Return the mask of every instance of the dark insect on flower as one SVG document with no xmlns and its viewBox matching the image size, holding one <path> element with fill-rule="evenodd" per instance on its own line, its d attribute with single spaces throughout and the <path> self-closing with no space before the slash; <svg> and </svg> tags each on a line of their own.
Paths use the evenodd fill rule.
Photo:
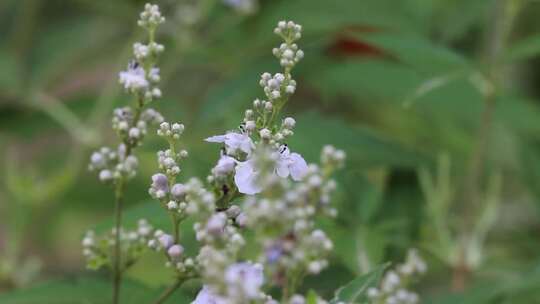
<svg viewBox="0 0 540 304">
<path fill-rule="evenodd" d="M 247 133 L 246 132 L 246 125 L 243 121 L 239 126 L 238 128 L 241 134 Z"/>
<path fill-rule="evenodd" d="M 128 65 L 128 68 L 131 69 L 137 69 L 139 66 L 139 62 L 135 60 L 131 60 Z"/>
</svg>

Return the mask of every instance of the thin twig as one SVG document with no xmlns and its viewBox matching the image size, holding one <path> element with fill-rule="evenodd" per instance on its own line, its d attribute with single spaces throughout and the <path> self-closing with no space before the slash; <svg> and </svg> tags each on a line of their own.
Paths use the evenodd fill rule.
<svg viewBox="0 0 540 304">
<path fill-rule="evenodd" d="M 159 297 L 153 304 L 161 304 L 165 302 L 182 284 L 184 281 L 185 280 L 178 279 L 175 283 L 167 288 Z"/>
<path fill-rule="evenodd" d="M 121 254 L 120 233 L 122 221 L 122 210 L 123 200 L 124 184 L 123 179 L 120 179 L 116 186 L 115 197 L 115 244 L 113 256 L 114 261 L 113 270 L 113 303 L 115 304 L 119 303 L 119 297 L 121 281 L 122 275 L 120 267 L 121 263 Z"/>
</svg>

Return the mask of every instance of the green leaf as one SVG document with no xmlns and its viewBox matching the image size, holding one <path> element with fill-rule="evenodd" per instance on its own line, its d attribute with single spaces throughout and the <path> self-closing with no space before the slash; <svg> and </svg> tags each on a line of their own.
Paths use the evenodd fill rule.
<svg viewBox="0 0 540 304">
<path fill-rule="evenodd" d="M 392 57 L 396 59 L 403 64 L 411 67 L 415 70 L 424 74 L 435 75 L 446 74 L 452 71 L 461 70 L 465 70 L 470 68 L 467 60 L 456 52 L 443 46 L 437 45 L 430 41 L 420 36 L 414 35 L 404 35 L 400 33 L 393 33 L 384 32 L 380 33 L 360 34 L 356 35 L 364 41 L 369 43 L 383 50 Z"/>
<path fill-rule="evenodd" d="M 5 304 L 95 304 L 110 303 L 111 299 L 111 281 L 95 276 L 70 278 L 55 280 L 39 284 L 31 287 L 0 295 L 0 303 Z M 150 303 L 157 298 L 161 291 L 148 288 L 134 281 L 124 280 L 121 291 L 121 303 L 129 304 Z M 179 292 L 176 293 L 174 302 L 179 303 L 187 303 L 190 301 L 186 297 Z M 173 304 L 173 301 L 168 302 Z"/>
<path fill-rule="evenodd" d="M 325 117 L 315 112 L 311 112 L 297 116 L 297 126 L 295 130 L 296 136 L 292 137 L 290 143 L 291 149 L 302 153 L 308 161 L 313 162 L 318 161 L 321 149 L 325 144 L 330 144 L 345 151 L 349 157 L 347 161 L 355 169 L 377 166 L 390 166 L 413 167 L 418 164 L 426 161 L 423 155 L 413 150 L 391 140 L 383 137 L 366 128 L 356 127 L 337 119 Z"/>
<path fill-rule="evenodd" d="M 308 293 L 306 299 L 306 304 L 317 304 L 317 298 L 318 298 L 317 294 L 314 290 L 310 289 Z"/>
<path fill-rule="evenodd" d="M 509 47 L 503 59 L 507 61 L 515 62 L 516 61 L 527 60 L 540 55 L 540 34 L 535 34 L 526 38 L 521 41 L 517 42 L 512 46 Z"/>
<path fill-rule="evenodd" d="M 355 279 L 344 286 L 337 290 L 334 298 L 330 302 L 330 304 L 336 304 L 341 302 L 350 303 L 358 303 L 361 301 L 366 299 L 366 293 L 368 288 L 377 285 L 381 278 L 388 264 L 384 264 L 379 266 L 374 270 Z"/>
</svg>

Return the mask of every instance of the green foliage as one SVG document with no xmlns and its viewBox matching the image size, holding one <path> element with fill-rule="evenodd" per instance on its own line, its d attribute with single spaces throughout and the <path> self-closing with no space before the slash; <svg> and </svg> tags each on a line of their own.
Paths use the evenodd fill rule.
<svg viewBox="0 0 540 304">
<path fill-rule="evenodd" d="M 110 287 L 110 282 L 105 278 L 93 276 L 87 277 L 76 277 L 54 280 L 8 294 L 0 295 L 0 302 L 7 304 L 98 304 L 109 302 L 111 298 Z M 160 290 L 154 290 L 134 281 L 127 280 L 122 289 L 122 298 L 121 303 L 128 303 L 132 304 L 145 303 L 149 303 L 159 295 Z M 170 303 L 188 303 L 190 300 L 179 292 L 170 299 Z"/>
<path fill-rule="evenodd" d="M 376 286 L 379 282 L 384 272 L 388 265 L 380 265 L 372 271 L 357 278 L 350 282 L 346 285 L 337 290 L 334 298 L 329 302 L 332 304 L 336 304 L 341 302 L 350 303 L 360 303 L 367 300 L 367 292 L 368 288 Z"/>
<path fill-rule="evenodd" d="M 171 25 L 158 33 L 166 44 L 168 56 L 161 60 L 164 102 L 156 105 L 168 118 L 186 123 L 185 147 L 191 152 L 182 173 L 203 178 L 219 155 L 201 139 L 236 128 L 254 98 L 262 98 L 258 82 L 261 71 L 277 72 L 269 48 L 277 42 L 270 30 L 279 19 L 293 19 L 305 27 L 305 58 L 295 75 L 299 89 L 286 108 L 298 123 L 289 145 L 311 162 L 318 161 L 321 146 L 329 143 L 348 152 L 347 166 L 338 178 L 338 194 L 333 198 L 339 213 L 337 220 L 321 222 L 334 242 L 333 268 L 315 280 L 308 277 L 303 290 L 308 290 L 308 304 L 313 304 L 318 295 L 328 298 L 334 286 L 383 262 L 399 260 L 407 248 L 419 246 L 431 254 L 429 277 L 418 286 L 427 303 L 537 303 L 539 282 L 537 232 L 540 226 L 540 95 L 536 87 L 540 52 L 539 5 L 534 1 L 507 0 L 523 5 L 504 49 L 495 62 L 505 80 L 496 89 L 492 126 L 488 133 L 480 185 L 483 202 L 468 202 L 464 195 L 490 81 L 486 47 L 496 19 L 492 13 L 506 1 L 496 0 L 294 0 L 260 1 L 260 10 L 253 15 L 240 16 L 219 1 L 212 1 L 199 24 L 187 25 L 178 20 L 188 9 L 178 6 L 190 1 L 160 1 Z M 116 75 L 135 39 L 132 29 L 142 1 L 11 1 L 0 1 L 0 156 L 0 237 L 16 257 L 26 258 L 28 249 L 47 263 L 42 276 L 44 280 L 82 270 L 80 239 L 86 226 L 101 232 L 111 229 L 112 192 L 87 176 L 86 165 L 90 147 L 112 142 L 108 129 L 110 108 L 130 101 L 117 95 Z M 0 303 L 109 303 L 110 282 L 104 277 L 78 277 L 52 281 L 17 290 L 11 282 L 0 282 L 0 290 L 16 289 L 0 296 Z M 147 200 L 148 176 L 155 171 L 155 151 L 161 145 L 151 141 L 141 148 L 139 176 L 127 187 L 125 224 L 132 229 L 139 218 L 147 218 L 154 227 L 168 229 L 169 219 L 157 202 Z M 161 284 L 170 281 L 170 273 L 162 269 L 162 257 L 150 254 L 126 274 L 130 280 L 123 291 L 124 303 L 149 303 L 162 291 Z M 451 269 L 450 257 L 457 254 L 455 233 L 462 231 L 477 235 L 473 247 L 483 243 L 482 263 L 473 271 L 463 292 L 451 292 Z M 343 286 L 334 299 L 362 303 L 366 288 L 377 283 L 384 269 L 383 265 Z M 181 238 L 188 254 L 196 250 L 191 221 L 181 227 Z M 451 159 L 452 173 L 437 172 L 436 159 L 445 154 Z M 470 214 L 476 214 L 470 229 L 454 225 Z M 171 303 L 189 303 L 192 298 L 180 293 Z M 493 190 L 500 176 L 500 189 Z M 446 225 L 454 227 L 450 237 Z"/>
</svg>

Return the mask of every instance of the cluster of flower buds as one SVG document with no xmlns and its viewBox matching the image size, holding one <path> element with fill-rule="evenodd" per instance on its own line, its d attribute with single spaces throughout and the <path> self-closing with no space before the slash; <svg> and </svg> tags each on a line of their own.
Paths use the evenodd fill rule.
<svg viewBox="0 0 540 304">
<path fill-rule="evenodd" d="M 246 215 L 247 227 L 259 231 L 258 239 L 265 250 L 260 258 L 266 265 L 271 265 L 271 269 L 278 278 L 284 275 L 287 270 L 294 269 L 314 274 L 318 273 L 326 267 L 328 263 L 325 258 L 333 247 L 332 243 L 323 231 L 315 228 L 315 218 L 321 214 L 336 216 L 336 210 L 330 206 L 330 195 L 335 189 L 335 182 L 322 172 L 331 173 L 334 169 L 323 166 L 322 171 L 317 165 L 310 165 L 306 171 L 305 176 L 296 183 L 291 183 L 286 180 L 278 179 L 273 174 L 259 175 L 259 185 L 273 190 L 269 192 L 264 192 L 258 197 L 248 197 L 245 202 L 244 208 Z M 265 235 L 264 232 L 271 230 L 271 234 Z M 260 168 L 259 172 L 269 172 Z M 276 239 L 276 234 L 281 236 Z M 344 152 L 336 150 L 340 154 Z"/>
<path fill-rule="evenodd" d="M 161 96 L 161 92 L 157 85 L 160 79 L 159 68 L 155 67 L 157 56 L 165 48 L 154 41 L 155 31 L 158 25 L 164 21 L 156 5 L 147 4 L 138 23 L 148 31 L 149 43 L 145 44 L 139 42 L 135 43 L 133 49 L 135 58 L 128 65 L 127 70 L 119 73 L 119 81 L 129 93 L 135 95 L 138 104 L 135 108 L 125 107 L 115 109 L 113 113 L 112 126 L 122 141 L 116 152 L 108 148 L 103 148 L 95 152 L 91 156 L 89 168 L 93 171 L 98 171 L 99 179 L 104 182 L 109 182 L 124 178 L 130 178 L 135 176 L 139 160 L 132 154 L 134 148 L 140 145 L 148 131 L 150 125 L 163 123 L 163 117 L 154 109 L 144 109 L 145 103 Z"/>
<path fill-rule="evenodd" d="M 274 34 L 275 33 L 279 35 L 287 42 L 291 43 L 298 40 L 303 36 L 301 36 L 302 30 L 302 26 L 292 21 L 280 21 L 277 26 L 274 30 Z"/>
<path fill-rule="evenodd" d="M 290 69 L 304 57 L 303 51 L 299 49 L 297 44 L 293 43 L 300 39 L 302 35 L 302 26 L 297 24 L 292 21 L 280 21 L 277 26 L 274 30 L 274 33 L 278 34 L 284 41 L 279 48 L 274 48 L 272 52 L 280 61 L 281 66 L 287 69 Z"/>
<path fill-rule="evenodd" d="M 161 170 L 167 174 L 167 176 L 175 176 L 179 174 L 181 170 L 177 160 L 180 158 L 180 153 L 174 153 L 171 149 L 167 149 L 164 151 L 158 151 L 157 155 L 159 168 Z"/>
<path fill-rule="evenodd" d="M 279 48 L 274 48 L 273 52 L 278 58 L 284 69 L 284 73 L 277 73 L 273 75 L 269 73 L 262 73 L 259 83 L 263 89 L 266 99 L 255 99 L 251 109 L 246 110 L 244 114 L 242 134 L 248 137 L 251 135 L 259 135 L 260 138 L 271 144 L 280 143 L 288 136 L 292 135 L 291 127 L 294 127 L 294 119 L 290 125 L 291 119 L 287 121 L 287 128 L 276 128 L 272 125 L 282 107 L 296 90 L 297 84 L 291 75 L 291 70 L 300 59 L 305 55 L 294 42 L 301 37 L 301 26 L 291 22 L 280 21 L 275 31 L 284 41 Z M 220 141 L 225 143 L 228 150 L 229 143 Z M 227 151 L 229 157 L 233 155 Z"/>
<path fill-rule="evenodd" d="M 177 213 L 182 215 L 187 214 L 195 214 L 198 212 L 202 212 L 207 213 L 213 211 L 214 207 L 214 195 L 203 187 L 200 181 L 194 178 L 190 179 L 187 184 L 177 183 L 171 184 L 172 180 L 162 173 L 157 173 L 152 176 L 152 182 L 148 193 L 154 198 L 159 200 L 164 204 L 165 208 L 171 212 Z"/>
<path fill-rule="evenodd" d="M 206 244 L 219 243 L 224 245 L 231 252 L 237 252 L 245 244 L 245 240 L 239 232 L 237 227 L 233 223 L 235 219 L 231 219 L 226 212 L 219 212 L 211 215 L 204 224 L 198 222 L 194 224 L 194 229 L 196 233 L 196 237 L 198 241 Z"/>
<path fill-rule="evenodd" d="M 274 104 L 279 99 L 285 94 L 288 96 L 292 94 L 296 91 L 296 80 L 288 79 L 283 73 L 277 73 L 272 76 L 270 73 L 263 73 L 261 76 L 260 84 L 263 90 L 269 101 L 263 101 L 258 104 L 255 100 L 254 107 L 258 107 L 265 111 L 270 112 L 273 110 Z"/>
<path fill-rule="evenodd" d="M 134 59 L 128 65 L 127 70 L 123 71 L 119 73 L 119 81 L 127 91 L 137 96 L 141 103 L 148 102 L 161 97 L 161 91 L 157 86 L 160 80 L 160 69 L 154 66 L 159 55 L 164 50 L 164 46 L 154 41 L 155 31 L 159 24 L 163 23 L 165 19 L 161 14 L 157 5 L 146 4 L 145 9 L 140 15 L 139 25 L 147 30 L 149 35 L 149 42 L 146 44 L 139 42 L 134 43 L 133 48 L 133 53 Z"/>
<path fill-rule="evenodd" d="M 138 25 L 149 30 L 153 30 L 159 25 L 165 22 L 165 18 L 161 14 L 158 5 L 154 5 L 147 3 L 144 8 L 144 11 L 140 13 L 140 18 L 138 21 Z"/>
<path fill-rule="evenodd" d="M 345 155 L 344 151 L 336 149 L 332 146 L 328 145 L 323 148 L 321 158 L 321 163 L 326 166 L 334 168 L 339 168 L 343 167 L 345 159 Z"/>
<path fill-rule="evenodd" d="M 156 230 L 152 238 L 148 242 L 148 247 L 156 251 L 164 253 L 167 259 L 166 266 L 175 268 L 178 274 L 184 277 L 188 277 L 193 276 L 196 272 L 196 267 L 194 259 L 184 255 L 184 247 L 180 244 L 175 243 L 174 238 L 172 235 L 167 234 L 161 230 Z"/>
<path fill-rule="evenodd" d="M 424 274 L 427 270 L 427 266 L 415 249 L 411 249 L 408 253 L 405 263 L 398 265 L 395 270 L 390 270 L 386 272 L 382 280 L 379 288 L 373 287 L 368 289 L 368 296 L 372 303 L 405 304 L 414 304 L 418 303 L 419 299 L 418 295 L 414 292 L 407 290 L 408 285 L 420 275 Z"/>
<path fill-rule="evenodd" d="M 133 46 L 133 52 L 136 59 L 140 62 L 145 60 L 150 56 L 156 56 L 163 52 L 164 50 L 164 46 L 158 43 L 154 42 L 150 42 L 149 44 L 144 44 L 139 42 L 135 42 Z"/>
<path fill-rule="evenodd" d="M 292 44 L 282 43 L 279 48 L 274 48 L 273 53 L 280 61 L 281 66 L 285 68 L 291 68 L 303 58 L 304 54 L 302 50 L 298 49 L 297 45 L 293 43 Z"/>
<path fill-rule="evenodd" d="M 111 249 L 115 244 L 115 236 L 116 232 L 113 228 L 111 232 L 103 236 L 97 236 L 94 231 L 88 231 L 85 235 L 82 241 L 83 253 L 87 261 L 87 267 L 95 270 L 107 265 L 111 266 L 113 257 L 110 256 Z M 124 256 L 126 259 L 122 261 L 124 266 L 123 267 L 130 265 L 140 257 L 145 250 L 147 243 L 152 236 L 154 229 L 144 218 L 138 221 L 137 229 L 131 230 L 120 230 L 120 236 L 121 248 Z"/>
<path fill-rule="evenodd" d="M 90 158 L 89 171 L 97 171 L 100 181 L 105 182 L 112 182 L 120 178 L 131 178 L 135 176 L 138 165 L 138 159 L 133 155 L 126 155 L 126 148 L 125 144 L 120 144 L 117 150 L 115 151 L 107 147 L 102 147 L 97 151 L 93 152 Z"/>
<path fill-rule="evenodd" d="M 221 280 L 210 285 L 206 285 L 201 289 L 193 303 L 194 304 L 225 303 L 253 303 L 276 304 L 278 303 L 269 296 L 262 292 L 262 287 L 265 282 L 264 278 L 263 267 L 261 264 L 256 264 L 249 262 L 241 262 L 228 265 L 225 269 Z"/>
<path fill-rule="evenodd" d="M 124 107 L 122 108 L 118 108 L 113 111 L 112 127 L 123 140 L 124 142 L 129 144 L 132 146 L 136 146 L 140 144 L 143 138 L 147 133 L 148 125 L 156 125 L 162 122 L 163 118 L 159 112 L 151 108 L 143 111 L 141 115 L 137 121 L 134 121 L 134 115 L 133 110 L 129 107 Z"/>
<path fill-rule="evenodd" d="M 179 123 L 174 123 L 162 122 L 157 132 L 158 135 L 165 138 L 174 140 L 178 140 L 182 134 L 184 130 L 184 125 Z"/>
<path fill-rule="evenodd" d="M 225 272 L 227 267 L 235 262 L 241 248 L 245 245 L 245 241 L 243 237 L 240 233 L 238 225 L 235 223 L 235 219 L 239 217 L 241 212 L 239 209 L 233 208 L 234 209 L 226 212 L 209 212 L 193 225 L 196 233 L 196 240 L 203 244 L 196 258 L 199 266 L 200 265 L 200 273 L 204 280 L 220 290 L 224 290 L 225 285 Z"/>
</svg>

